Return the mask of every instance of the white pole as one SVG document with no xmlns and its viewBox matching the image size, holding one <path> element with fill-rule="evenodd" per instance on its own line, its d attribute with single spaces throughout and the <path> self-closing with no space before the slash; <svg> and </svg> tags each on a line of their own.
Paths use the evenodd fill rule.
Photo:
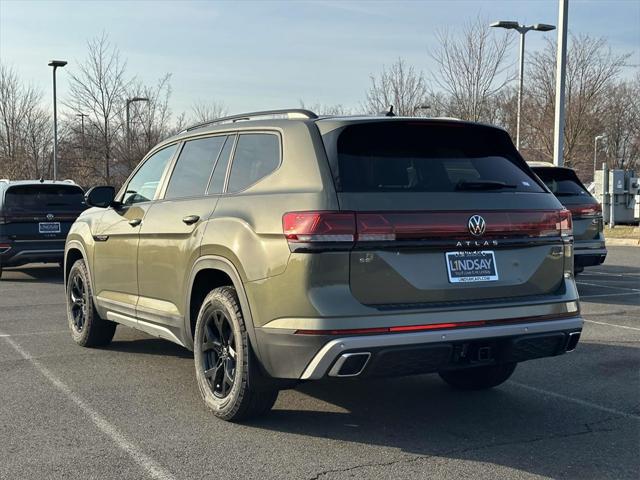
<svg viewBox="0 0 640 480">
<path fill-rule="evenodd" d="M 567 47 L 568 0 L 559 0 L 559 8 L 557 52 L 556 79 L 555 114 L 554 131 L 554 164 L 557 166 L 563 166 L 564 162 L 563 154 L 564 144 L 565 103 L 566 52 Z"/>
<path fill-rule="evenodd" d="M 519 81 L 518 96 L 517 111 L 516 142 L 516 146 L 519 151 L 520 149 L 520 143 L 521 135 L 520 131 L 521 127 L 521 115 L 523 92 L 524 61 L 525 45 L 525 38 L 526 30 L 522 30 L 524 31 L 520 31 L 520 47 L 519 70 Z"/>
</svg>

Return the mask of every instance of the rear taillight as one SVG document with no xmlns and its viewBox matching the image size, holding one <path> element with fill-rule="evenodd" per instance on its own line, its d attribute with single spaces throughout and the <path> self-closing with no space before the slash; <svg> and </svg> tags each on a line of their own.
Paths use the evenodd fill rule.
<svg viewBox="0 0 640 480">
<path fill-rule="evenodd" d="M 602 216 L 602 206 L 598 203 L 599 204 L 594 204 L 574 205 L 568 206 L 568 208 L 574 218 L 589 217 Z"/>
<path fill-rule="evenodd" d="M 11 249 L 11 245 L 9 244 L 4 243 L 0 243 L 0 254 L 3 253 L 4 253 Z"/>
<path fill-rule="evenodd" d="M 290 212 L 283 215 L 283 231 L 292 251 L 316 251 L 320 249 L 350 249 L 356 244 L 366 244 L 374 242 L 396 242 L 400 244 L 405 241 L 454 240 L 484 240 L 572 236 L 571 214 L 568 210 L 542 211 L 503 211 L 477 212 L 464 211 L 442 212 L 348 212 L 324 211 Z M 480 215 L 484 221 L 484 231 L 475 237 L 470 230 L 470 218 L 475 215 Z"/>
<path fill-rule="evenodd" d="M 573 237 L 572 220 L 572 213 L 568 210 L 564 209 L 559 211 L 559 219 L 558 228 L 562 237 Z"/>
<path fill-rule="evenodd" d="M 283 217 L 283 228 L 285 236 L 289 243 L 345 243 L 351 245 L 354 241 L 356 232 L 355 225 L 355 215 L 350 212 L 341 212 L 313 211 L 311 212 L 294 212 L 286 213 Z"/>
<path fill-rule="evenodd" d="M 6 223 L 6 221 L 5 217 L 0 215 L 0 225 L 2 225 Z"/>
</svg>

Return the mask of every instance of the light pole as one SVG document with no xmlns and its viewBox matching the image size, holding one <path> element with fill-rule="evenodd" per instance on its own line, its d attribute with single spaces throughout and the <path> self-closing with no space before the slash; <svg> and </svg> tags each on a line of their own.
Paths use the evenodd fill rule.
<svg viewBox="0 0 640 480">
<path fill-rule="evenodd" d="M 53 181 L 57 180 L 57 109 L 56 86 L 56 71 L 58 67 L 63 67 L 67 65 L 67 61 L 59 60 L 51 60 L 47 65 L 53 67 L 53 121 L 54 131 L 53 154 Z"/>
<path fill-rule="evenodd" d="M 556 28 L 554 25 L 544 24 L 524 25 L 520 24 L 516 21 L 498 21 L 489 25 L 492 27 L 517 30 L 520 35 L 519 64 L 519 81 L 517 109 L 516 142 L 516 146 L 519 151 L 520 147 L 520 141 L 521 137 L 520 133 L 521 123 L 521 115 L 523 91 L 524 58 L 525 46 L 525 36 L 527 32 L 531 30 L 542 31 L 550 31 Z"/>
<path fill-rule="evenodd" d="M 594 172 L 593 179 L 595 183 L 595 180 L 597 164 L 598 141 L 606 138 L 607 137 L 603 134 L 594 137 L 594 155 L 593 170 Z"/>
<path fill-rule="evenodd" d="M 131 103 L 143 101 L 149 102 L 149 99 L 145 97 L 134 97 L 126 100 L 126 136 L 127 156 L 130 156 L 130 107 Z"/>
<path fill-rule="evenodd" d="M 559 166 L 564 166 L 564 137 L 565 115 L 565 90 L 567 61 L 566 63 L 567 49 L 568 15 L 568 0 L 558 0 L 559 11 L 558 14 L 558 22 L 559 26 L 557 44 L 555 92 L 554 136 L 554 165 Z"/>
<path fill-rule="evenodd" d="M 84 122 L 84 118 L 88 116 L 88 115 L 83 113 L 79 113 L 75 115 L 81 118 L 81 128 L 82 148 L 82 159 L 84 163 L 86 161 L 85 154 L 85 133 Z"/>
</svg>

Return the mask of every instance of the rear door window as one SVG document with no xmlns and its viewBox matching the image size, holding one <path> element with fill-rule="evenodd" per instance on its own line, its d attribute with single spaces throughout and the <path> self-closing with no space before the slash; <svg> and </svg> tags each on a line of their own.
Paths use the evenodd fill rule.
<svg viewBox="0 0 640 480">
<path fill-rule="evenodd" d="M 495 191 L 504 190 L 526 192 L 544 192 L 543 188 L 527 171 L 506 133 L 494 128 L 459 124 L 439 124 L 395 121 L 361 124 L 347 127 L 339 136 L 337 142 L 337 162 L 333 162 L 332 167 L 338 190 L 346 192 L 448 192 L 468 190 L 479 191 Z"/>
<path fill-rule="evenodd" d="M 193 140 L 185 143 L 172 174 L 164 198 L 171 199 L 204 195 L 213 169 L 225 142 L 227 136 L 217 136 Z"/>
<path fill-rule="evenodd" d="M 591 196 L 586 189 L 573 170 L 564 168 L 542 167 L 539 167 L 534 169 L 534 171 L 551 191 L 555 196 Z"/>
<path fill-rule="evenodd" d="M 252 185 L 272 172 L 280 165 L 280 146 L 279 137 L 274 134 L 243 134 L 239 136 L 238 143 L 236 148 L 229 178 L 227 192 L 237 192 L 243 190 Z"/>
<path fill-rule="evenodd" d="M 44 185 L 21 185 L 9 187 L 5 193 L 4 210 L 8 212 L 40 212 L 44 211 L 69 212 L 77 212 L 84 209 L 84 192 L 80 187 L 71 185 Z"/>
</svg>

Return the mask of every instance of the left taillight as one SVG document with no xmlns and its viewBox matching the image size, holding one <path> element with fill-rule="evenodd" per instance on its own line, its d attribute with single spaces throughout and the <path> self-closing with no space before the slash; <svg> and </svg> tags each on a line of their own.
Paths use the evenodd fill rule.
<svg viewBox="0 0 640 480">
<path fill-rule="evenodd" d="M 284 234 L 290 245 L 294 244 L 297 251 L 300 247 L 307 246 L 312 249 L 318 246 L 342 248 L 352 248 L 356 235 L 355 214 L 351 212 L 312 211 L 304 212 L 290 212 L 285 214 L 282 221 Z"/>
</svg>

